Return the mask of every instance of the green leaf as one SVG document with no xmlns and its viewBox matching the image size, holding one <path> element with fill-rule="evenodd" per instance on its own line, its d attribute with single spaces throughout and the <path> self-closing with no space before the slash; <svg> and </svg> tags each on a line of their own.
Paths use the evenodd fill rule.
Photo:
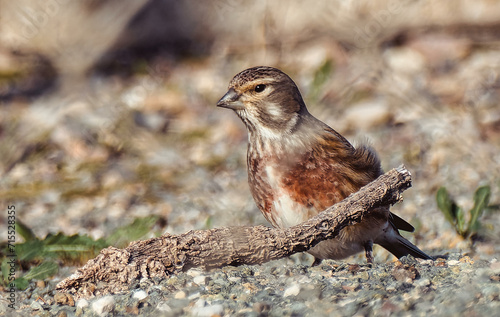
<svg viewBox="0 0 500 317">
<path fill-rule="evenodd" d="M 16 232 L 26 241 L 32 241 L 37 239 L 37 238 L 33 231 L 21 221 L 18 218 L 16 221 Z"/>
<path fill-rule="evenodd" d="M 11 267 L 11 262 L 10 262 L 12 258 L 8 257 L 4 257 L 1 264 L 2 277 L 2 281 L 6 284 L 8 284 L 9 280 L 10 269 Z M 17 264 L 16 265 L 17 267 Z"/>
<path fill-rule="evenodd" d="M 40 240 L 36 239 L 34 240 L 26 241 L 26 242 L 15 245 L 16 254 L 19 261 L 30 261 L 35 259 L 39 259 L 44 257 L 43 251 L 43 247 L 44 243 Z"/>
<path fill-rule="evenodd" d="M 108 244 L 120 248 L 127 246 L 131 241 L 139 240 L 151 232 L 151 230 L 158 220 L 160 218 L 157 216 L 148 216 L 150 217 L 139 218 L 135 219 L 133 223 L 130 224 L 117 229 L 105 240 Z"/>
<path fill-rule="evenodd" d="M 68 236 L 62 233 L 55 234 L 57 235 L 49 234 L 44 240 L 32 240 L 16 245 L 16 253 L 20 261 L 43 260 L 47 258 L 55 258 L 82 262 L 97 255 L 100 250 L 108 246 L 104 239 L 95 240 L 85 235 L 76 235 Z"/>
<path fill-rule="evenodd" d="M 311 96 L 314 100 L 315 99 L 317 98 L 321 87 L 326 83 L 332 72 L 334 67 L 332 60 L 328 59 L 327 59 L 315 72 L 311 87 Z"/>
<path fill-rule="evenodd" d="M 457 219 L 456 227 L 457 231 L 462 237 L 467 238 L 467 232 L 466 227 L 465 214 L 462 208 L 458 207 L 457 206 L 456 213 L 456 221 Z"/>
<path fill-rule="evenodd" d="M 59 268 L 59 267 L 56 262 L 50 261 L 45 261 L 38 266 L 31 269 L 22 277 L 27 280 L 35 279 L 39 280 L 43 280 L 52 276 L 56 274 Z"/>
<path fill-rule="evenodd" d="M 474 203 L 473 207 L 470 211 L 470 217 L 469 224 L 467 230 L 468 234 L 476 233 L 479 228 L 479 219 L 483 213 L 483 211 L 488 207 L 491 191 L 490 186 L 482 186 L 477 189 L 474 195 Z"/>
<path fill-rule="evenodd" d="M 11 283 L 14 284 L 17 289 L 23 290 L 27 288 L 29 284 L 29 280 L 34 279 L 42 280 L 50 277 L 56 274 L 59 268 L 55 262 L 51 261 L 45 261 L 38 266 L 31 269 L 24 275 L 15 279 L 11 282 L 5 279 L 5 283 L 9 288 Z M 4 268 L 5 258 L 3 263 L 2 261 L 2 272 L 4 272 Z"/>
<path fill-rule="evenodd" d="M 81 262 L 97 255 L 100 250 L 108 246 L 108 245 L 104 239 L 95 240 L 87 235 L 79 235 L 77 234 L 70 236 L 60 233 L 55 235 L 49 234 L 43 241 L 44 245 L 43 248 L 43 252 L 46 257 L 67 259 L 68 260 L 76 260 Z"/>
<path fill-rule="evenodd" d="M 326 59 L 323 63 L 316 71 L 314 75 L 313 82 L 313 87 L 318 87 L 324 84 L 328 79 L 333 69 L 333 64 L 331 59 Z"/>
<path fill-rule="evenodd" d="M 26 278 L 22 277 L 16 279 L 11 283 L 15 284 L 15 287 L 20 290 L 24 290 L 25 289 L 29 286 L 29 282 Z"/>
<path fill-rule="evenodd" d="M 443 186 L 438 189 L 436 196 L 436 199 L 438 207 L 441 210 L 445 217 L 448 221 L 453 227 L 456 227 L 456 206 L 455 202 L 451 199 L 447 189 Z"/>
<path fill-rule="evenodd" d="M 205 224 L 205 228 L 208 229 L 212 229 L 213 224 L 213 220 L 212 216 L 208 216 L 206 219 Z"/>
</svg>

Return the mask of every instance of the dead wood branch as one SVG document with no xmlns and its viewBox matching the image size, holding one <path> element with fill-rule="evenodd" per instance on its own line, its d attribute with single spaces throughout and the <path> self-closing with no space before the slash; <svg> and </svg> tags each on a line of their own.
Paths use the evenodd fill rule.
<svg viewBox="0 0 500 317">
<path fill-rule="evenodd" d="M 163 278 L 197 266 L 206 269 L 229 265 L 258 264 L 288 256 L 295 253 L 305 251 L 323 240 L 335 237 L 342 228 L 358 222 L 369 211 L 380 206 L 391 205 L 401 200 L 401 193 L 411 186 L 411 175 L 403 165 L 388 172 L 339 203 L 327 209 L 315 217 L 299 225 L 285 229 L 270 228 L 265 226 L 218 228 L 219 229 L 190 231 L 180 235 L 167 235 L 143 241 L 132 242 L 126 249 L 107 248 L 75 273 L 58 284 L 57 289 L 82 295 L 114 293 L 126 290 L 131 284 L 144 278 Z"/>
</svg>

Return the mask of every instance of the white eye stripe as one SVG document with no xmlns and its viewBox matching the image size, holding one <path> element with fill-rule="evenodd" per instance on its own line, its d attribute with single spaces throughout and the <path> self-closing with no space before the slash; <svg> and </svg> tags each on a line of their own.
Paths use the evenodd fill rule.
<svg viewBox="0 0 500 317">
<path fill-rule="evenodd" d="M 278 117 L 282 115 L 282 112 L 279 105 L 272 103 L 268 103 L 266 108 L 266 112 L 270 115 L 274 117 Z"/>
</svg>

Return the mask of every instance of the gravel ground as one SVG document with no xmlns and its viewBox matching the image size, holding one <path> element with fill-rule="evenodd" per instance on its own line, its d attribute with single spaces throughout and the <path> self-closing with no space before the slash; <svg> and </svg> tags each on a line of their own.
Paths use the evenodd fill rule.
<svg viewBox="0 0 500 317">
<path fill-rule="evenodd" d="M 75 300 L 71 295 L 54 293 L 54 280 L 45 285 L 32 284 L 27 291 L 18 293 L 18 315 L 47 316 L 269 316 L 404 316 L 410 315 L 423 316 L 495 316 L 500 308 L 500 262 L 493 260 L 473 260 L 468 256 L 455 253 L 449 255 L 447 260 L 421 261 L 408 257 L 395 262 L 368 266 L 327 260 L 315 267 L 297 263 L 301 258 L 286 259 L 255 266 L 226 267 L 208 272 L 193 270 L 159 281 L 146 280 L 131 286 L 131 291 L 125 294 Z M 4 302 L 0 307 L 0 313 L 9 312 Z"/>
</svg>

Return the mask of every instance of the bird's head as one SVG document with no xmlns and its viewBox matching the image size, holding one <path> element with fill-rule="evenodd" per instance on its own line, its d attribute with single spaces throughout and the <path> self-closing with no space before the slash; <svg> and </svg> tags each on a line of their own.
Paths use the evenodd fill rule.
<svg viewBox="0 0 500 317">
<path fill-rule="evenodd" d="M 235 111 L 245 124 L 250 133 L 254 132 L 271 137 L 275 136 L 278 137 L 284 133 L 291 133 L 297 126 L 300 123 L 301 115 L 308 113 L 301 95 L 297 87 L 291 78 L 280 70 L 275 68 L 262 66 L 247 69 L 236 75 L 230 82 L 227 93 L 218 101 L 217 106 L 231 109 Z"/>
</svg>

